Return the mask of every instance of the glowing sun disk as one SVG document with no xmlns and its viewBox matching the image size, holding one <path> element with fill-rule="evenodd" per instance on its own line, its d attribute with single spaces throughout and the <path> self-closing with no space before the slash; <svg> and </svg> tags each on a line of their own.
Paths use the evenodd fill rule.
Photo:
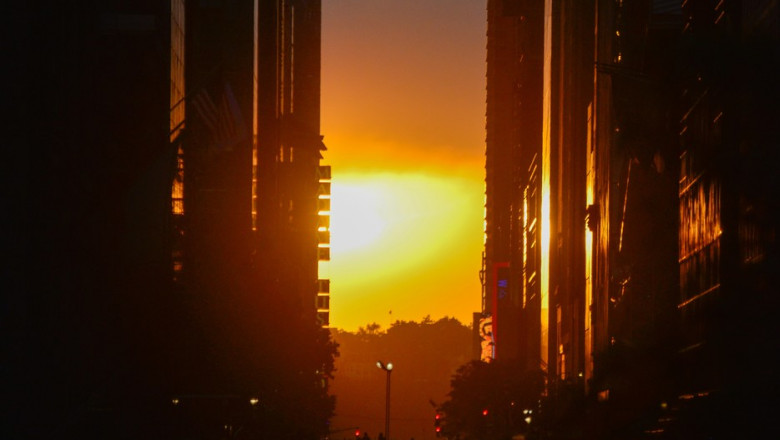
<svg viewBox="0 0 780 440">
<path fill-rule="evenodd" d="M 381 214 L 382 194 L 374 188 L 338 183 L 334 182 L 332 186 L 331 231 L 331 246 L 334 253 L 364 248 L 376 242 L 381 236 L 386 226 L 386 222 Z"/>
</svg>

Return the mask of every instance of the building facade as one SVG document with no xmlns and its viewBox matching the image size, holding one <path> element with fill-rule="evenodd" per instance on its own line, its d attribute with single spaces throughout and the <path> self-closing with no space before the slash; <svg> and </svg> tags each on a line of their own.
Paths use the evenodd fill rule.
<svg viewBox="0 0 780 440">
<path fill-rule="evenodd" d="M 771 292 L 777 284 L 777 209 L 778 182 L 774 177 L 777 160 L 778 131 L 775 123 L 778 119 L 777 105 L 772 102 L 779 94 L 776 82 L 778 53 L 778 7 L 770 2 L 741 2 L 729 3 L 706 2 L 686 4 L 683 9 L 686 19 L 682 33 L 686 61 L 683 65 L 681 87 L 679 205 L 679 267 L 680 285 L 677 306 L 681 318 L 680 373 L 682 406 L 692 412 L 714 413 L 724 416 L 713 428 L 739 435 L 741 427 L 759 423 L 764 432 L 771 432 L 765 415 L 778 409 L 777 379 L 765 361 L 778 353 L 778 343 L 769 335 L 778 334 L 777 320 L 772 316 L 778 301 Z"/>
<path fill-rule="evenodd" d="M 322 326 L 327 320 L 327 281 L 318 279 L 318 259 L 328 257 L 327 227 L 318 232 L 318 218 L 329 213 L 329 169 L 318 167 L 322 145 L 319 129 L 320 1 L 224 1 L 151 0 L 128 2 L 46 2 L 3 5 L 9 53 L 15 60 L 8 95 L 13 117 L 7 142 L 12 152 L 3 187 L 15 189 L 6 210 L 8 252 L 17 256 L 4 278 L 3 351 L 16 354 L 3 364 L 4 414 L 0 435 L 4 438 L 68 437 L 103 438 L 121 435 L 130 438 L 214 438 L 254 429 L 262 421 L 267 437 L 290 431 L 285 418 L 295 418 L 292 401 L 309 405 L 313 423 L 295 428 L 295 438 L 316 438 L 326 431 L 333 404 L 327 395 L 329 339 Z M 271 150 L 272 162 L 257 160 Z M 323 353 L 318 360 L 300 353 Z M 262 412 L 255 397 L 264 394 Z M 269 73 L 283 83 L 265 81 Z M 272 391 L 283 385 L 285 394 Z M 269 45 L 279 52 L 264 52 Z"/>
<path fill-rule="evenodd" d="M 329 281 L 318 277 L 319 261 L 329 261 L 330 167 L 319 165 L 325 148 L 320 131 L 320 59 L 321 5 L 320 1 L 260 1 L 258 10 L 257 95 L 256 137 L 254 149 L 253 224 L 258 249 L 269 249 L 257 264 L 264 284 L 294 298 L 304 313 L 325 326 L 329 326 Z"/>
<path fill-rule="evenodd" d="M 127 423 L 127 415 L 150 416 L 160 408 L 140 403 L 149 395 L 165 389 L 173 374 L 168 355 L 176 344 L 169 336 L 177 332 L 170 312 L 177 303 L 171 294 L 169 230 L 171 171 L 176 152 L 170 144 L 171 58 L 171 2 L 153 0 L 133 2 L 47 2 L 3 4 L 5 39 L 3 54 L 13 66 L 3 87 L 4 114 L 12 115 L 5 144 L 12 153 L 7 159 L 3 187 L 9 189 L 4 216 L 11 223 L 3 228 L 13 262 L 3 277 L 3 352 L 10 354 L 3 362 L 4 415 L 0 435 L 5 438 L 54 436 L 96 438 L 124 426 L 128 435 L 152 438 L 157 427 Z"/>
<path fill-rule="evenodd" d="M 763 361 L 779 347 L 764 335 L 776 334 L 773 296 L 766 293 L 775 283 L 777 218 L 773 215 L 778 185 L 769 164 L 776 164 L 777 108 L 768 101 L 778 94 L 773 76 L 778 55 L 778 7 L 772 2 L 564 1 L 504 1 L 488 1 L 487 135 L 486 164 L 486 238 L 483 269 L 483 320 L 492 319 L 494 348 L 485 357 L 524 359 L 527 367 L 547 374 L 546 409 L 563 426 L 578 426 L 579 436 L 606 438 L 634 435 L 705 437 L 755 428 L 768 432 L 768 424 L 755 417 L 767 411 L 758 401 L 777 407 L 776 384 Z M 591 413 L 587 421 L 563 420 L 574 394 L 583 398 L 579 414 Z"/>
</svg>

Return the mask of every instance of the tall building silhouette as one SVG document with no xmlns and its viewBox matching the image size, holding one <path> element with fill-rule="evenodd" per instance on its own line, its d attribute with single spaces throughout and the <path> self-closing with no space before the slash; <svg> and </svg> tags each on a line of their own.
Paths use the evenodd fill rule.
<svg viewBox="0 0 780 440">
<path fill-rule="evenodd" d="M 257 62 L 257 100 L 256 143 L 253 151 L 255 163 L 255 181 L 253 185 L 254 225 L 259 253 L 266 255 L 258 265 L 264 285 L 269 285 L 298 302 L 302 311 L 325 326 L 329 325 L 329 281 L 318 277 L 318 261 L 329 261 L 330 168 L 319 164 L 325 149 L 320 132 L 320 57 L 321 3 L 317 1 L 294 1 L 260 2 L 258 13 L 259 40 Z"/>
<path fill-rule="evenodd" d="M 686 4 L 682 9 L 686 18 L 682 33 L 684 61 L 681 66 L 679 212 L 679 263 L 680 285 L 677 307 L 681 316 L 680 362 L 682 391 L 688 406 L 705 414 L 717 414 L 718 422 L 698 421 L 714 430 L 740 435 L 739 427 L 758 424 L 763 432 L 770 433 L 767 415 L 778 409 L 778 380 L 766 361 L 777 356 L 780 347 L 774 335 L 778 334 L 777 319 L 772 315 L 778 304 L 775 292 L 778 279 L 777 206 L 779 184 L 775 177 L 780 137 L 776 124 L 779 114 L 775 100 L 780 94 L 776 81 L 780 25 L 777 4 L 744 1 L 731 4 L 708 2 Z"/>
<path fill-rule="evenodd" d="M 536 262 L 539 249 L 535 242 L 541 226 L 537 223 L 538 180 L 539 176 L 537 152 L 541 138 L 541 62 L 541 9 L 525 11 L 523 15 L 517 5 L 508 2 L 492 1 L 488 3 L 487 56 L 486 167 L 486 220 L 483 280 L 483 311 L 490 315 L 492 338 L 495 345 L 491 355 L 498 357 L 519 357 L 533 349 L 525 344 L 532 343 L 530 339 L 523 339 L 524 326 L 534 329 L 540 313 L 531 314 L 525 312 L 540 305 L 538 269 L 531 264 L 524 266 L 523 261 Z M 536 20 L 525 16 L 536 13 Z"/>
<path fill-rule="evenodd" d="M 692 438 L 735 435 L 752 428 L 768 434 L 771 429 L 763 415 L 777 407 L 776 386 L 765 361 L 776 354 L 779 345 L 764 335 L 776 334 L 775 299 L 769 294 L 778 270 L 775 203 L 778 186 L 772 170 L 777 142 L 776 107 L 768 101 L 779 94 L 773 80 L 778 53 L 778 7 L 771 2 L 559 1 L 497 1 L 488 1 L 487 138 L 486 163 L 486 240 L 483 269 L 483 321 L 492 320 L 492 351 L 483 351 L 487 358 L 520 358 L 529 369 L 540 369 L 547 374 L 546 403 L 542 406 L 564 430 L 572 427 L 586 437 L 610 438 L 631 435 L 684 436 Z M 572 411 L 573 396 L 580 396 L 581 406 Z M 585 422 L 571 414 L 591 414 Z"/>
<path fill-rule="evenodd" d="M 5 114 L 13 115 L 8 125 L 8 175 L 9 202 L 4 211 L 10 224 L 2 229 L 14 262 L 3 278 L 3 352 L 10 354 L 3 362 L 2 437 L 97 437 L 123 426 L 129 436 L 153 436 L 162 429 L 127 421 L 156 414 L 164 405 L 149 398 L 166 389 L 173 373 L 169 354 L 176 348 L 176 300 L 172 292 L 169 222 L 171 206 L 171 177 L 176 153 L 170 141 L 171 61 L 171 1 L 141 1 L 129 3 L 73 1 L 3 5 L 7 33 L 2 55 L 14 60 L 10 79 L 3 84 Z"/>
<path fill-rule="evenodd" d="M 318 231 L 318 210 L 327 218 L 330 169 L 318 167 L 323 138 L 319 135 L 319 1 L 225 1 L 148 0 L 133 2 L 50 2 L 3 6 L 8 23 L 8 55 L 16 60 L 5 101 L 14 111 L 7 144 L 12 152 L 3 186 L 11 189 L 3 238 L 15 260 L 4 274 L 3 351 L 16 354 L 3 363 L 4 414 L 0 437 L 9 438 L 52 436 L 106 439 L 119 433 L 129 438 L 184 438 L 232 435 L 240 428 L 247 433 L 263 423 L 265 435 L 278 437 L 287 418 L 294 417 L 292 401 L 310 408 L 312 423 L 289 430 L 290 435 L 314 438 L 326 431 L 331 402 L 326 394 L 327 356 L 315 361 L 300 354 L 330 347 L 316 310 L 327 320 L 327 282 L 318 280 L 318 257 L 327 257 L 328 230 Z M 264 80 L 278 68 L 286 86 Z M 286 159 L 266 163 L 264 154 L 271 149 Z M 263 111 L 285 101 L 271 121 Z M 278 45 L 280 56 L 264 51 Z M 284 394 L 272 390 L 284 385 Z"/>
</svg>

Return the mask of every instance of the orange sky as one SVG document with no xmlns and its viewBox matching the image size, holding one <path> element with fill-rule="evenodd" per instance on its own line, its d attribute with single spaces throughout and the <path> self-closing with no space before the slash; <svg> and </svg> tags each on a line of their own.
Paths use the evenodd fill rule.
<svg viewBox="0 0 780 440">
<path fill-rule="evenodd" d="M 331 229 L 331 261 L 321 266 L 321 275 L 331 279 L 331 326 L 351 331 L 374 321 L 386 329 L 394 320 L 418 320 L 429 314 L 434 320 L 446 315 L 470 325 L 472 312 L 480 311 L 480 287 L 478 275 L 481 259 L 484 188 L 485 2 L 473 0 L 327 0 L 323 2 L 322 53 L 322 129 L 328 149 L 324 162 L 333 166 Z"/>
</svg>

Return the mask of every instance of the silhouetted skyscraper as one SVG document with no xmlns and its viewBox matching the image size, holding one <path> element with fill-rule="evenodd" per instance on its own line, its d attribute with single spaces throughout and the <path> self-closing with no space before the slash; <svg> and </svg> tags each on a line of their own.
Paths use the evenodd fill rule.
<svg viewBox="0 0 780 440">
<path fill-rule="evenodd" d="M 126 423 L 131 414 L 143 419 L 160 409 L 147 398 L 166 389 L 172 373 L 169 358 L 173 345 L 167 335 L 175 333 L 174 300 L 171 296 L 169 229 L 171 180 L 175 151 L 170 143 L 171 57 L 169 47 L 172 36 L 170 1 L 145 0 L 134 2 L 23 2 L 3 5 L 4 35 L 3 57 L 12 65 L 10 82 L 4 84 L 3 105 L 11 106 L 6 143 L 11 181 L 3 185 L 12 191 L 4 212 L 12 222 L 3 232 L 11 238 L 7 252 L 15 260 L 3 282 L 3 352 L 9 354 L 3 366 L 2 438 L 48 436 L 92 438 L 122 429 L 130 436 L 144 437 L 160 430 L 143 423 Z"/>
<path fill-rule="evenodd" d="M 268 436 L 291 414 L 289 401 L 309 405 L 314 423 L 295 429 L 299 438 L 319 436 L 332 409 L 323 377 L 328 375 L 327 356 L 303 356 L 301 352 L 328 352 L 329 339 L 316 331 L 318 238 L 317 216 L 329 204 L 318 196 L 320 181 L 329 181 L 329 168 L 319 169 L 319 2 L 288 2 L 143 0 L 132 2 L 47 2 L 6 7 L 9 55 L 15 60 L 8 97 L 15 109 L 7 140 L 12 168 L 7 186 L 16 192 L 7 204 L 9 254 L 16 256 L 3 286 L 3 352 L 16 354 L 3 367 L 3 438 L 46 436 L 104 438 L 120 433 L 130 438 L 170 438 L 228 434 L 260 414 Z M 296 64 L 288 70 L 296 85 L 284 92 L 296 96 L 294 117 L 286 118 L 279 136 L 286 141 L 285 160 L 296 164 L 262 176 L 285 185 L 262 188 L 295 205 L 295 219 L 289 228 L 266 230 L 268 241 L 258 240 L 253 225 L 253 181 L 258 111 L 276 102 L 277 95 L 257 86 L 265 34 L 263 6 L 285 4 L 296 28 Z M 255 395 L 284 383 L 285 395 L 266 391 L 261 413 Z M 282 270 L 283 284 L 258 274 L 258 269 Z M 284 210 L 278 205 L 263 211 L 260 216 L 276 219 Z M 300 297 L 290 305 L 279 299 L 292 294 Z"/>
<path fill-rule="evenodd" d="M 548 373 L 547 411 L 559 418 L 572 395 L 588 396 L 594 402 L 579 409 L 592 415 L 584 425 L 587 434 L 599 438 L 637 434 L 697 436 L 737 435 L 754 428 L 768 434 L 768 413 L 777 409 L 777 381 L 767 360 L 776 357 L 780 344 L 769 335 L 777 335 L 776 300 L 769 290 L 777 284 L 777 182 L 775 175 L 778 142 L 776 77 L 779 53 L 777 4 L 770 2 L 725 2 L 607 1 L 579 2 L 539 1 L 488 1 L 488 85 L 486 175 L 487 191 L 483 313 L 492 316 L 496 356 L 525 358 L 527 367 Z M 563 426 L 578 422 L 562 417 L 553 423 Z"/>
<path fill-rule="evenodd" d="M 291 297 L 300 305 L 302 313 L 328 326 L 329 320 L 329 282 L 318 278 L 318 261 L 329 261 L 330 168 L 319 165 L 325 148 L 320 131 L 320 55 L 321 5 L 319 1 L 293 0 L 289 1 L 264 1 L 259 3 L 257 73 L 258 82 L 256 127 L 254 200 L 254 226 L 260 258 L 258 265 L 264 285 L 271 286 L 278 294 Z"/>
</svg>

